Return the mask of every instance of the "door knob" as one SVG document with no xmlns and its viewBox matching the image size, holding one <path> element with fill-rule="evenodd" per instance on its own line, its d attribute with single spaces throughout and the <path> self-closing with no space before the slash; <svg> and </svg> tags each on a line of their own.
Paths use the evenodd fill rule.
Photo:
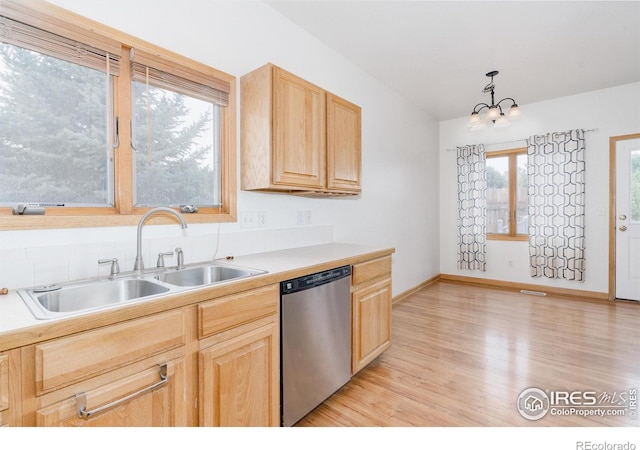
<svg viewBox="0 0 640 450">
<path fill-rule="evenodd" d="M 625 215 L 620 215 L 619 218 L 619 220 L 626 220 L 627 218 L 627 216 Z"/>
<path fill-rule="evenodd" d="M 620 226 L 619 229 L 619 230 L 624 232 L 625 231 L 627 230 L 627 227 L 623 225 L 624 226 Z"/>
</svg>

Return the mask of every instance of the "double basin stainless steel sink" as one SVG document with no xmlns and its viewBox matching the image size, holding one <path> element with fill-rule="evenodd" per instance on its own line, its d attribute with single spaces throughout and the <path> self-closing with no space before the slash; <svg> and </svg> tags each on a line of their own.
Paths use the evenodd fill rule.
<svg viewBox="0 0 640 450">
<path fill-rule="evenodd" d="M 104 277 L 65 283 L 38 286 L 17 290 L 20 296 L 37 319 L 48 319 L 66 317 L 87 312 L 108 309 L 170 294 L 178 293 L 189 289 L 227 282 L 266 273 L 266 271 L 235 266 L 227 266 L 212 262 L 186 266 L 182 269 L 171 268 L 150 270 L 140 273 L 123 274 L 114 278 Z"/>
</svg>

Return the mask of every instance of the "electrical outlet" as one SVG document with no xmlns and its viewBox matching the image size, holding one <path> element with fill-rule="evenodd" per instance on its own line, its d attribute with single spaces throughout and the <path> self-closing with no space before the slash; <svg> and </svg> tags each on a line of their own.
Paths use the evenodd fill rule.
<svg viewBox="0 0 640 450">
<path fill-rule="evenodd" d="M 267 215 L 266 211 L 259 211 L 258 214 L 258 226 L 259 228 L 263 228 L 267 226 Z"/>
<path fill-rule="evenodd" d="M 305 221 L 304 219 L 305 225 L 311 225 L 312 223 L 312 213 L 310 210 L 306 210 L 308 211 L 305 211 Z"/>
<path fill-rule="evenodd" d="M 258 213 L 254 211 L 243 211 L 241 214 L 241 228 L 254 228 L 258 226 Z"/>
<path fill-rule="evenodd" d="M 297 225 L 299 226 L 303 226 L 305 223 L 305 212 L 300 210 L 298 211 L 297 212 Z"/>
</svg>

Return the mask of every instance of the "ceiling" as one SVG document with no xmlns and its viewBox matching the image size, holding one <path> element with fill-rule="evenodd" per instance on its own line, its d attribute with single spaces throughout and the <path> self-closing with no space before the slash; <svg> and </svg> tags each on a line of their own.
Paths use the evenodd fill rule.
<svg viewBox="0 0 640 450">
<path fill-rule="evenodd" d="M 269 5 L 303 29 L 388 86 L 414 102 L 439 121 L 468 115 L 476 104 L 491 99 L 481 91 L 490 80 L 485 74 L 494 69 L 501 73 L 494 79 L 496 100 L 512 96 L 523 109 L 529 103 L 640 81 L 640 1 L 356 1 L 265 1 Z"/>
</svg>

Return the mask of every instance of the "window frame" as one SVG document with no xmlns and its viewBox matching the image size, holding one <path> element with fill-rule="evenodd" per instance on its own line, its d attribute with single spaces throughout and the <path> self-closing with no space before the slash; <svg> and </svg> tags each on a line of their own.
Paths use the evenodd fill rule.
<svg viewBox="0 0 640 450">
<path fill-rule="evenodd" d="M 527 241 L 529 238 L 529 234 L 516 233 L 517 227 L 516 217 L 517 211 L 517 157 L 522 154 L 527 155 L 527 147 L 517 148 L 486 152 L 485 159 L 508 156 L 508 173 L 509 177 L 508 181 L 509 185 L 509 233 L 486 233 L 487 240 L 522 241 Z"/>
<path fill-rule="evenodd" d="M 130 49 L 137 49 L 152 55 L 168 67 L 175 67 L 178 75 L 186 72 L 228 83 L 229 87 L 228 106 L 221 108 L 221 146 L 220 153 L 221 205 L 217 207 L 199 208 L 198 213 L 182 215 L 188 223 L 236 222 L 237 213 L 237 174 L 236 123 L 236 77 L 193 60 L 51 4 L 34 0 L 3 0 L 0 4 L 0 15 L 87 44 L 116 41 L 120 46 L 120 74 L 114 77 L 113 88 L 114 123 L 117 116 L 119 145 L 114 151 L 114 207 L 46 207 L 44 215 L 13 215 L 13 207 L 0 207 L 0 230 L 125 226 L 138 224 L 140 219 L 151 207 L 134 207 L 133 202 L 133 186 L 134 182 L 133 163 L 134 154 L 131 139 L 131 126 L 125 125 L 131 123 L 131 72 Z M 171 223 L 175 220 L 169 216 L 160 215 L 153 218 L 153 223 Z"/>
</svg>

